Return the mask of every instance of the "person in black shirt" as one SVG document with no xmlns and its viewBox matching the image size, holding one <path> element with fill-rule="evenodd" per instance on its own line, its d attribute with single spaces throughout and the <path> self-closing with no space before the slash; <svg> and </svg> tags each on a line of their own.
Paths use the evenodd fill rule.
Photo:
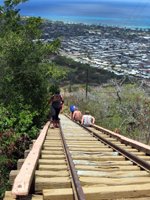
<svg viewBox="0 0 150 200">
<path fill-rule="evenodd" d="M 59 116 L 60 110 L 61 110 L 64 103 L 64 101 L 62 97 L 63 96 L 61 96 L 59 91 L 58 91 L 51 97 L 50 101 L 51 109 L 52 125 L 53 124 L 52 128 L 59 127 Z"/>
</svg>

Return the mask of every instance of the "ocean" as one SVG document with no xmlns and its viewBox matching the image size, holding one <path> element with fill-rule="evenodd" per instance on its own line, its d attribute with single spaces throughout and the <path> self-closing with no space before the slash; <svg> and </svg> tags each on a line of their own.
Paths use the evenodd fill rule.
<svg viewBox="0 0 150 200">
<path fill-rule="evenodd" d="M 81 23 L 101 25 L 115 26 L 133 28 L 150 28 L 150 0 L 129 0 L 131 1 L 125 0 L 120 1 L 106 0 L 84 0 L 80 1 L 76 0 L 68 1 L 70 0 L 42 0 L 44 1 L 38 0 L 31 0 L 25 3 L 20 6 L 21 11 L 20 11 L 22 15 L 27 16 L 39 16 L 46 19 L 57 21 L 62 21 L 68 23 Z"/>
</svg>

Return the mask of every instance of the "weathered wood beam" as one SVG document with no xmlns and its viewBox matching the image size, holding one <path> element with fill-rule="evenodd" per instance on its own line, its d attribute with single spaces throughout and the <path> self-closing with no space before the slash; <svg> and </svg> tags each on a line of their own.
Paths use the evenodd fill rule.
<svg viewBox="0 0 150 200">
<path fill-rule="evenodd" d="M 47 131 L 49 127 L 50 122 L 47 122 L 43 129 L 41 131 L 39 136 L 33 146 L 30 152 L 24 162 L 21 168 L 19 173 L 16 178 L 13 185 L 12 191 L 12 195 L 15 197 L 18 195 L 28 195 L 30 188 L 34 175 L 35 169 L 36 171 L 37 164 L 40 154 L 41 149 L 47 133 Z"/>
<path fill-rule="evenodd" d="M 138 185 L 133 185 L 119 186 L 115 186 L 97 187 L 83 187 L 84 192 L 86 197 L 86 200 L 102 200 L 106 199 L 110 200 L 115 199 L 113 200 L 120 199 L 130 199 L 132 198 L 138 200 L 145 200 L 150 198 L 150 184 L 140 184 Z M 57 199 L 66 200 L 73 200 L 73 194 L 71 189 L 67 188 L 64 188 L 60 189 L 45 189 L 43 190 L 43 194 L 44 200 L 59 200 Z"/>
</svg>

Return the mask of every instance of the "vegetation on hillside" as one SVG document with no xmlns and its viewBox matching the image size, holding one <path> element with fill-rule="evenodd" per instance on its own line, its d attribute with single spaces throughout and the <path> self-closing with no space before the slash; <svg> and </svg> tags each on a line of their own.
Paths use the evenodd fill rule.
<svg viewBox="0 0 150 200">
<path fill-rule="evenodd" d="M 26 1 L 27 0 L 4 0 L 4 5 L 0 7 L 0 81 L 0 198 L 2 198 L 3 191 L 9 186 L 8 177 L 8 173 L 15 165 L 18 158 L 22 156 L 23 151 L 28 147 L 30 140 L 38 134 L 38 128 L 45 122 L 48 111 L 48 99 L 51 92 L 58 87 L 61 80 L 65 75 L 65 71 L 52 63 L 46 61 L 52 53 L 56 52 L 60 44 L 60 40 L 56 40 L 49 44 L 44 44 L 39 40 L 41 35 L 40 27 L 42 23 L 42 19 L 33 17 L 29 18 L 22 18 L 19 13 L 18 5 Z"/>
<path fill-rule="evenodd" d="M 103 69 L 92 67 L 88 64 L 77 62 L 70 58 L 67 58 L 64 56 L 57 55 L 53 60 L 57 65 L 61 65 L 62 67 L 68 71 L 68 75 L 63 83 L 76 84 L 82 84 L 86 82 L 87 82 L 91 85 L 99 85 L 106 82 L 111 79 L 121 79 L 122 77 L 123 76 L 118 76 L 113 73 Z"/>
</svg>

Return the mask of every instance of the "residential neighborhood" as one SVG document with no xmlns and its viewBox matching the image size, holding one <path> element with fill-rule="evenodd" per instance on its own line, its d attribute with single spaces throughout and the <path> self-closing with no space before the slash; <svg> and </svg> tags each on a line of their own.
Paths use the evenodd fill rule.
<svg viewBox="0 0 150 200">
<path fill-rule="evenodd" d="M 83 63 L 87 63 L 94 67 L 101 68 L 113 72 L 118 75 L 131 75 L 142 78 L 149 79 L 150 77 L 150 30 L 141 30 L 135 29 L 135 30 L 124 28 L 102 26 L 79 24 L 66 24 L 62 22 L 55 22 L 47 21 L 45 26 L 43 27 L 44 31 L 44 41 L 48 42 L 53 40 L 58 37 L 61 41 L 61 47 L 59 53 L 64 56 L 72 58 L 76 61 Z"/>
</svg>

